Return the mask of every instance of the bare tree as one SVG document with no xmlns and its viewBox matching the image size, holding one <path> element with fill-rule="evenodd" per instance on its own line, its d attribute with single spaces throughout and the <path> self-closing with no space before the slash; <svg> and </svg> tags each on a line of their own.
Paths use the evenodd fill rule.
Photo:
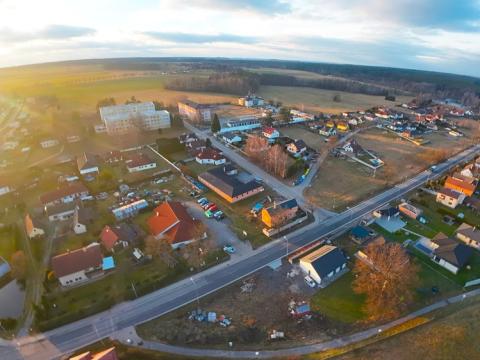
<svg viewBox="0 0 480 360">
<path fill-rule="evenodd" d="M 173 253 L 173 250 L 167 237 L 162 238 L 158 239 L 152 236 L 148 236 L 145 240 L 145 252 L 150 255 L 154 258 L 158 258 L 162 260 L 166 265 L 172 268 L 176 266 L 178 262 Z"/>
<path fill-rule="evenodd" d="M 248 157 L 249 157 L 254 161 L 259 163 L 263 165 L 266 155 L 266 151 L 269 149 L 268 140 L 260 136 L 255 135 L 248 137 L 245 146 L 245 150 L 244 150 Z"/>
<path fill-rule="evenodd" d="M 353 284 L 353 289 L 357 293 L 366 295 L 365 311 L 372 321 L 381 320 L 388 320 L 399 316 L 413 299 L 414 294 L 413 290 L 418 281 L 418 267 L 410 259 L 404 248 L 400 244 L 394 243 L 387 243 L 377 240 L 368 245 L 364 251 L 367 257 L 367 261 L 358 259 L 355 264 L 354 271 L 356 277 Z"/>
</svg>

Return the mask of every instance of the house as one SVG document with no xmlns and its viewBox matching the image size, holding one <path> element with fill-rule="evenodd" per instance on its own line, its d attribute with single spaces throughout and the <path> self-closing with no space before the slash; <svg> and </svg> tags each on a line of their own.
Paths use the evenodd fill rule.
<svg viewBox="0 0 480 360">
<path fill-rule="evenodd" d="M 136 154 L 127 158 L 127 160 L 125 161 L 128 172 L 131 173 L 139 172 L 154 169 L 157 167 L 157 163 L 148 157 L 147 155 L 140 153 L 141 154 Z"/>
<path fill-rule="evenodd" d="M 200 235 L 197 233 L 201 222 L 192 218 L 185 207 L 179 202 L 166 201 L 153 210 L 153 214 L 147 221 L 151 233 L 156 239 L 165 238 L 171 245 L 175 249 L 186 245 L 200 238 L 206 237 L 206 233 Z"/>
<path fill-rule="evenodd" d="M 99 167 L 98 162 L 95 155 L 85 152 L 81 155 L 82 156 L 77 157 L 77 168 L 80 174 L 81 175 L 99 174 Z"/>
<path fill-rule="evenodd" d="M 473 253 L 472 248 L 466 245 L 448 237 L 442 233 L 438 233 L 431 241 L 433 249 L 433 255 L 432 260 L 449 271 L 455 274 L 466 265 Z"/>
<path fill-rule="evenodd" d="M 73 357 L 70 357 L 69 360 L 119 360 L 119 359 L 115 350 L 115 347 L 112 347 L 108 349 L 97 353 L 93 353 L 89 351 Z"/>
<path fill-rule="evenodd" d="M 293 109 L 290 110 L 291 119 L 290 123 L 298 123 L 308 121 L 314 121 L 315 119 L 315 115 L 297 110 Z"/>
<path fill-rule="evenodd" d="M 469 246 L 470 246 L 478 250 L 480 250 L 480 230 L 477 228 L 466 223 L 462 223 L 456 231 L 456 237 L 463 242 Z"/>
<path fill-rule="evenodd" d="M 123 205 L 117 208 L 111 210 L 113 214 L 117 220 L 122 220 L 131 217 L 135 216 L 143 209 L 147 208 L 148 206 L 148 202 L 144 199 L 140 199 Z"/>
<path fill-rule="evenodd" d="M 465 199 L 465 195 L 462 193 L 458 191 L 452 190 L 444 187 L 437 192 L 436 198 L 436 202 L 440 203 L 450 208 L 454 209 L 460 204 L 462 204 Z"/>
<path fill-rule="evenodd" d="M 363 226 L 358 225 L 358 226 L 353 227 L 350 232 L 350 237 L 355 243 L 360 244 L 361 244 L 370 239 L 376 234 L 371 230 Z"/>
<path fill-rule="evenodd" d="M 87 226 L 91 224 L 94 220 L 95 216 L 94 212 L 92 208 L 87 208 L 76 204 L 74 211 L 73 218 L 73 231 L 77 234 L 84 234 L 87 230 Z"/>
<path fill-rule="evenodd" d="M 373 215 L 377 218 L 384 218 L 388 220 L 398 217 L 400 214 L 399 208 L 397 207 L 390 207 L 386 208 L 373 211 Z"/>
<path fill-rule="evenodd" d="M 62 286 L 72 286 L 89 280 L 89 276 L 97 272 L 102 272 L 103 257 L 99 243 L 93 243 L 85 247 L 58 255 L 52 258 L 51 262 L 52 270 Z"/>
<path fill-rule="evenodd" d="M 40 146 L 44 149 L 53 147 L 59 145 L 59 141 L 55 139 L 49 139 L 40 142 Z"/>
<path fill-rule="evenodd" d="M 342 146 L 343 151 L 347 152 L 352 153 L 356 156 L 363 153 L 365 151 L 364 150 L 358 143 L 355 139 L 351 139 L 353 140 L 349 141 Z"/>
<path fill-rule="evenodd" d="M 103 159 L 105 163 L 112 164 L 114 164 L 120 162 L 124 160 L 122 152 L 121 152 L 117 150 L 112 150 L 114 151 L 110 151 L 103 155 Z"/>
<path fill-rule="evenodd" d="M 80 199 L 89 195 L 89 191 L 82 183 L 78 182 L 67 186 L 62 187 L 56 190 L 44 194 L 40 197 L 40 201 L 44 206 L 62 203 L 68 203 L 72 202 L 77 199 Z"/>
<path fill-rule="evenodd" d="M 178 137 L 180 144 L 186 144 L 198 139 L 198 138 L 195 133 L 184 133 Z"/>
<path fill-rule="evenodd" d="M 100 235 L 100 239 L 103 246 L 107 251 L 114 251 L 114 247 L 121 246 L 125 247 L 127 246 L 136 245 L 139 239 L 143 236 L 143 232 L 138 226 L 130 224 L 124 223 L 120 223 L 112 226 L 106 225 L 103 229 Z"/>
<path fill-rule="evenodd" d="M 223 141 L 229 144 L 234 144 L 239 143 L 242 141 L 242 137 L 240 135 L 233 133 L 224 133 L 221 138 L 222 138 Z"/>
<path fill-rule="evenodd" d="M 307 150 L 307 146 L 305 142 L 303 140 L 299 139 L 298 139 L 287 145 L 287 151 L 294 155 L 294 156 L 298 156 Z"/>
<path fill-rule="evenodd" d="M 335 275 L 340 273 L 344 268 L 345 270 L 347 260 L 340 249 L 331 245 L 325 245 L 305 256 L 300 259 L 299 264 L 304 273 L 308 275 L 319 284 L 325 283 L 331 280 L 333 280 Z"/>
<path fill-rule="evenodd" d="M 45 211 L 47 215 L 50 222 L 59 221 L 64 221 L 69 219 L 73 217 L 77 205 L 73 202 L 67 203 L 62 203 L 50 205 L 45 206 Z"/>
<path fill-rule="evenodd" d="M 450 176 L 448 176 L 444 184 L 445 188 L 460 192 L 464 194 L 466 196 L 472 196 L 475 191 L 476 187 L 475 185 L 463 180 L 457 179 Z"/>
<path fill-rule="evenodd" d="M 400 212 L 406 216 L 407 216 L 413 219 L 416 219 L 422 214 L 423 210 L 412 205 L 406 202 L 402 202 L 398 207 Z"/>
<path fill-rule="evenodd" d="M 330 137 L 330 136 L 334 136 L 337 134 L 337 130 L 335 129 L 337 128 L 324 126 L 319 129 L 319 134 L 323 136 Z"/>
<path fill-rule="evenodd" d="M 201 139 L 197 139 L 190 142 L 186 143 L 186 150 L 192 155 L 194 155 L 207 147 L 206 142 L 205 140 Z"/>
<path fill-rule="evenodd" d="M 264 99 L 255 95 L 248 95 L 244 97 L 240 97 L 238 100 L 238 104 L 242 106 L 248 107 L 263 106 L 264 104 Z"/>
<path fill-rule="evenodd" d="M 379 107 L 375 113 L 375 116 L 378 118 L 388 119 L 389 117 L 389 113 L 386 109 L 380 108 Z"/>
<path fill-rule="evenodd" d="M 45 231 L 43 228 L 43 224 L 36 218 L 27 213 L 24 218 L 25 228 L 27 234 L 30 239 L 41 236 L 45 235 Z"/>
<path fill-rule="evenodd" d="M 277 203 L 275 202 L 273 206 L 267 208 L 263 208 L 261 212 L 261 219 L 263 223 L 267 226 L 271 228 L 281 227 L 283 225 L 287 222 L 295 217 L 299 208 L 298 204 L 296 199 L 290 199 Z"/>
<path fill-rule="evenodd" d="M 198 180 L 230 203 L 234 203 L 247 198 L 264 191 L 264 187 L 250 176 L 245 176 L 241 177 L 238 173 L 227 172 L 227 167 L 220 166 L 199 175 Z"/>
<path fill-rule="evenodd" d="M 203 165 L 203 164 L 207 164 L 220 165 L 226 163 L 226 159 L 222 154 L 222 152 L 218 150 L 213 148 L 208 147 L 202 150 L 201 150 L 196 154 L 195 158 L 196 162 Z"/>
<path fill-rule="evenodd" d="M 278 130 L 272 127 L 265 127 L 264 129 L 263 127 L 262 133 L 264 137 L 270 140 L 274 140 L 280 136 L 280 134 Z"/>
</svg>

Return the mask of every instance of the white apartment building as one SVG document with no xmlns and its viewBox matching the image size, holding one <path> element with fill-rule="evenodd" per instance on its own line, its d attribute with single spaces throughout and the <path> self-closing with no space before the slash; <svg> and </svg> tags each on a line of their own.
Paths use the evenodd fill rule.
<svg viewBox="0 0 480 360">
<path fill-rule="evenodd" d="M 134 103 L 122 105 L 117 105 L 102 107 L 100 109 L 100 116 L 106 127 L 106 132 L 110 135 L 124 134 L 136 128 L 147 131 L 169 128 L 171 126 L 170 115 L 168 111 L 164 110 L 156 111 L 153 102 L 144 102 L 142 103 Z"/>
</svg>

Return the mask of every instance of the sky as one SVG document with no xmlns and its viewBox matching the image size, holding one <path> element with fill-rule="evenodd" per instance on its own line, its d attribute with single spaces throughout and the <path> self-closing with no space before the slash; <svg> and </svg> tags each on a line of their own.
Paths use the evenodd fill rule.
<svg viewBox="0 0 480 360">
<path fill-rule="evenodd" d="M 400 67 L 456 73 L 480 77 L 480 0 L 226 0 L 0 0 L 0 67 L 54 61 L 96 58 L 166 56 L 219 57 L 296 60 Z"/>
</svg>

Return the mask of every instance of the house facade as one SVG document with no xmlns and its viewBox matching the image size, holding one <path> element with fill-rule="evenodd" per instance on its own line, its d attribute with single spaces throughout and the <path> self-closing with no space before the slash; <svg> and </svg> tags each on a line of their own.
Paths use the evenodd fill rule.
<svg viewBox="0 0 480 360">
<path fill-rule="evenodd" d="M 81 156 L 77 157 L 77 168 L 80 174 L 81 175 L 85 175 L 98 174 L 99 172 L 99 167 L 98 162 L 95 156 L 95 155 L 88 153 L 84 152 Z"/>
<path fill-rule="evenodd" d="M 346 265 L 347 261 L 340 249 L 331 245 L 325 245 L 300 259 L 299 263 L 300 267 L 305 274 L 310 276 L 313 280 L 319 284 L 325 283 L 332 280 L 338 274 L 343 270 L 346 269 Z"/>
<path fill-rule="evenodd" d="M 220 151 L 216 149 L 212 148 L 206 148 L 202 150 L 201 150 L 196 154 L 195 158 L 196 162 L 203 165 L 206 164 L 220 165 L 226 163 L 226 159 Z"/>
<path fill-rule="evenodd" d="M 56 190 L 43 194 L 40 198 L 40 202 L 45 206 L 63 203 L 69 203 L 75 201 L 76 199 L 80 199 L 89 195 L 89 190 L 83 184 L 78 182 L 71 185 L 62 187 Z"/>
<path fill-rule="evenodd" d="M 304 152 L 307 150 L 307 146 L 305 142 L 303 140 L 299 139 L 297 140 L 296 140 L 287 145 L 287 151 L 293 155 L 295 156 L 299 156 Z"/>
<path fill-rule="evenodd" d="M 461 241 L 465 243 L 465 244 L 478 250 L 480 250 L 480 231 L 478 228 L 465 223 L 462 223 L 456 231 L 456 237 Z"/>
<path fill-rule="evenodd" d="M 154 169 L 157 167 L 157 163 L 149 158 L 149 157 L 143 154 L 136 154 L 136 155 L 129 157 L 125 162 L 128 172 L 131 173 L 139 172 Z"/>
<path fill-rule="evenodd" d="M 261 212 L 261 219 L 264 224 L 269 227 L 272 228 L 280 227 L 295 217 L 299 209 L 297 201 L 294 199 L 290 199 L 279 203 L 267 208 L 263 208 Z"/>
<path fill-rule="evenodd" d="M 90 279 L 89 275 L 95 272 L 102 272 L 103 257 L 99 243 L 93 243 L 85 247 L 58 255 L 52 258 L 51 263 L 53 272 L 59 281 L 61 285 L 66 287 L 76 285 L 87 281 Z"/>
<path fill-rule="evenodd" d="M 436 198 L 436 202 L 440 203 L 450 208 L 454 209 L 460 204 L 462 204 L 465 199 L 465 195 L 463 193 L 453 190 L 446 188 L 441 188 L 437 193 Z"/>
</svg>

